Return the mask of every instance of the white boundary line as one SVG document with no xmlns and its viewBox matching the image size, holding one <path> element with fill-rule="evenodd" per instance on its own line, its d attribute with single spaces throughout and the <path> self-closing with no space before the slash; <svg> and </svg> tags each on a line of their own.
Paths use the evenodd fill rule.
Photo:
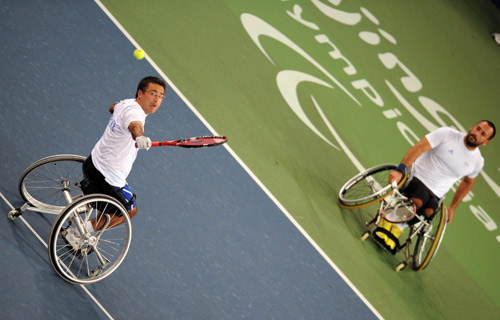
<svg viewBox="0 0 500 320">
<path fill-rule="evenodd" d="M 285 208 L 264 185 L 260 180 L 226 143 L 224 146 L 232 156 L 276 205 L 283 213 L 302 234 L 339 275 L 356 294 L 365 304 L 379 319 L 384 319 L 379 313 L 330 258 L 326 254 L 302 227 Z M 146 53 L 145 57 L 151 65 L 163 78 L 174 91 L 184 102 L 206 127 L 215 135 L 219 135 L 215 130 L 194 107 L 172 82 Z M 141 48 L 139 45 L 110 12 L 99 0 L 94 0 L 103 11 L 133 45 L 137 48 Z"/>
<path fill-rule="evenodd" d="M 106 315 L 110 320 L 114 320 L 114 319 L 109 313 L 99 302 L 90 292 L 84 285 L 80 285 L 80 286 L 87 294 Z M 48 249 L 48 245 L 47 244 L 42 238 L 32 227 L 23 217 L 22 215 L 18 217 L 28 228 L 47 249 Z M 15 209 L 12 205 L 4 196 L 0 191 L 0 196 L 12 210 L 16 210 Z"/>
</svg>

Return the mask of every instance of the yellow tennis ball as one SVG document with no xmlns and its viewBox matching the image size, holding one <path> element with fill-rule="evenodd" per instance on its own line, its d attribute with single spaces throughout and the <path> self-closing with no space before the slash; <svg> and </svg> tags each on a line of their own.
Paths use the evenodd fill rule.
<svg viewBox="0 0 500 320">
<path fill-rule="evenodd" d="M 143 59 L 145 54 L 145 52 L 141 49 L 136 49 L 134 52 L 134 57 L 139 60 Z"/>
</svg>

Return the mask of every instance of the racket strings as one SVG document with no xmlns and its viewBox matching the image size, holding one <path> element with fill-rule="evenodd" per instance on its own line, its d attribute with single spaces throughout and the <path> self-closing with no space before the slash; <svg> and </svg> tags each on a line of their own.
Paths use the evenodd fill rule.
<svg viewBox="0 0 500 320">
<path fill-rule="evenodd" d="M 396 222 L 401 222 L 406 221 L 413 217 L 416 213 L 417 209 L 413 201 L 408 199 L 409 200 L 403 200 L 387 206 L 383 209 L 383 213 L 386 218 L 391 221 Z"/>
<path fill-rule="evenodd" d="M 226 142 L 228 138 L 224 137 L 223 137 L 201 136 L 203 137 L 199 137 L 182 140 L 180 141 L 180 145 L 185 146 L 213 146 L 221 144 Z"/>
</svg>

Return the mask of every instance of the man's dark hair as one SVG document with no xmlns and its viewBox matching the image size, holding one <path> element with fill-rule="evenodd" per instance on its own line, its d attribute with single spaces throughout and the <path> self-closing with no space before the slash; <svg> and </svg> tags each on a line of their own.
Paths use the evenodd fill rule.
<svg viewBox="0 0 500 320">
<path fill-rule="evenodd" d="M 148 76 L 142 79 L 141 79 L 138 85 L 135 97 L 136 99 L 138 96 L 138 92 L 139 90 L 143 92 L 145 92 L 146 89 L 150 83 L 154 83 L 159 85 L 163 87 L 165 91 L 166 86 L 166 82 L 160 78 L 153 76 Z"/>
<path fill-rule="evenodd" d="M 496 133 L 496 129 L 494 124 L 491 121 L 487 120 L 482 120 L 479 122 L 485 121 L 483 122 L 487 122 L 488 125 L 493 129 L 493 133 L 492 134 L 488 140 L 494 139 L 492 138 L 494 137 Z"/>
</svg>

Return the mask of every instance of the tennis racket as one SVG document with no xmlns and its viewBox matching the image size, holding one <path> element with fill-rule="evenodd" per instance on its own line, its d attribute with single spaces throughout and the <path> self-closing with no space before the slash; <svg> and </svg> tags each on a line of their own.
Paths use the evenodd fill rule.
<svg viewBox="0 0 500 320">
<path fill-rule="evenodd" d="M 386 220 L 393 223 L 400 223 L 405 222 L 411 220 L 415 216 L 417 209 L 415 203 L 411 200 L 402 195 L 399 190 L 396 182 L 392 182 L 393 193 L 390 196 L 383 200 L 385 204 L 381 209 L 381 213 Z"/>
<path fill-rule="evenodd" d="M 394 223 L 399 223 L 406 222 L 410 220 L 415 216 L 417 209 L 413 201 L 406 199 L 408 200 L 401 200 L 393 205 L 389 205 L 382 209 L 382 214 L 387 221 Z"/>
<path fill-rule="evenodd" d="M 202 136 L 198 137 L 193 137 L 188 139 L 184 139 L 167 141 L 152 141 L 152 147 L 169 146 L 174 146 L 186 148 L 197 148 L 218 146 L 227 142 L 227 138 L 223 136 Z M 137 143 L 135 145 L 137 148 Z"/>
</svg>

